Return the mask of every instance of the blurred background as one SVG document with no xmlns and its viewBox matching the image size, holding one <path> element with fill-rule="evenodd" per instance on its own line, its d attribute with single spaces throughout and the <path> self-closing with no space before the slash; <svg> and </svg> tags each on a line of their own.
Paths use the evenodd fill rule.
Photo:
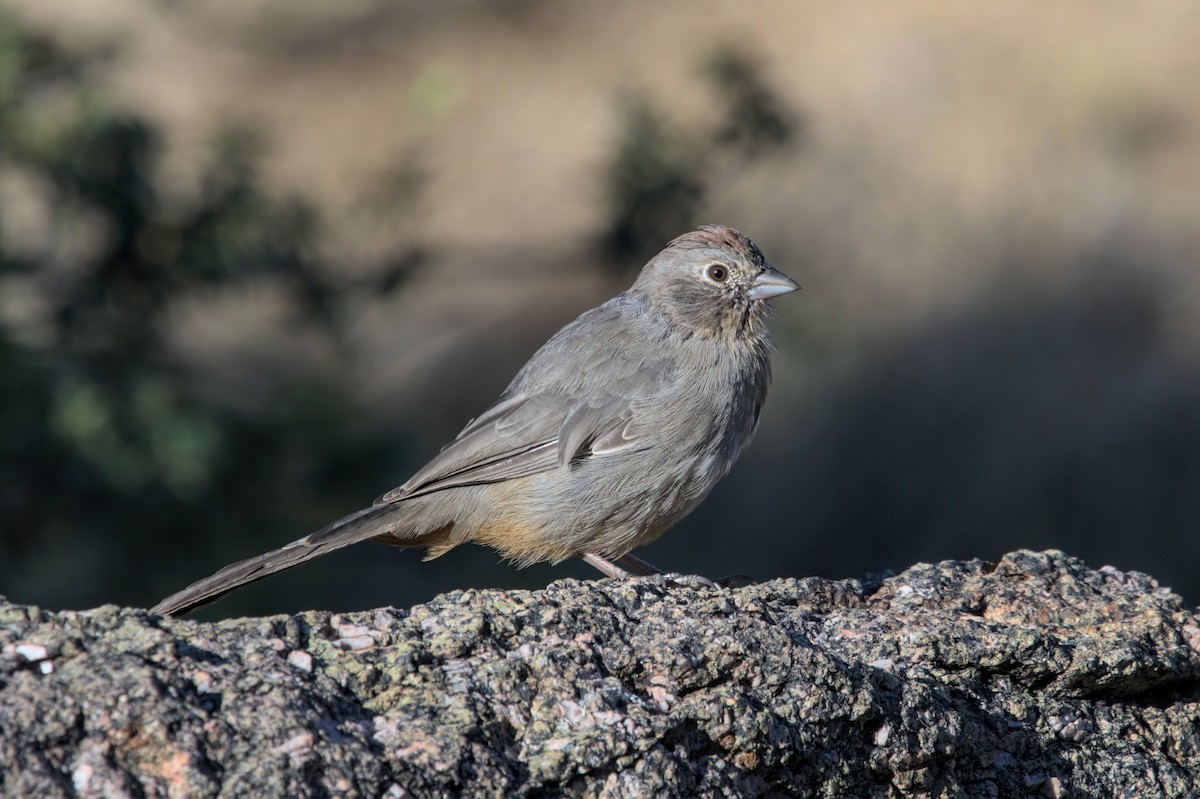
<svg viewBox="0 0 1200 799">
<path fill-rule="evenodd" d="M 670 569 L 708 574 L 860 576 L 934 559 L 994 557 L 1017 547 L 1060 548 L 1098 565 L 1141 570 L 1200 602 L 1200 47 L 1200 6 L 1190 0 L 1124 4 L 798 3 L 794 0 L 614 2 L 350 0 L 191 2 L 164 0 L 1 0 L 0 5 L 0 594 L 53 608 L 149 604 L 222 565 L 298 538 L 402 482 L 498 394 L 525 359 L 562 323 L 624 289 L 645 259 L 675 235 L 707 221 L 739 227 L 805 289 L 777 301 L 775 380 L 756 443 L 699 510 L 639 555 Z M 365 543 L 234 594 L 205 615 L 409 605 L 455 587 L 531 587 L 593 571 L 578 562 L 517 571 L 470 545 L 424 565 L 418 553 Z"/>
</svg>

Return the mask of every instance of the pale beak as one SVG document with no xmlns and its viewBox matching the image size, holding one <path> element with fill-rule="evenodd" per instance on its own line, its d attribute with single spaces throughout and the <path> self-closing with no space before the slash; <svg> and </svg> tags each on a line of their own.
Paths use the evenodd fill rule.
<svg viewBox="0 0 1200 799">
<path fill-rule="evenodd" d="M 799 284 L 791 278 L 770 265 L 766 265 L 764 271 L 759 274 L 754 281 L 747 295 L 752 300 L 765 300 L 797 290 L 801 288 Z"/>
</svg>

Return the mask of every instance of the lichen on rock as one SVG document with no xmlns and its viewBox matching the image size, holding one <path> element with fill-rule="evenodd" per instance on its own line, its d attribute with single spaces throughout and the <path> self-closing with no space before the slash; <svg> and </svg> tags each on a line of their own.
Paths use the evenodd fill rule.
<svg viewBox="0 0 1200 799">
<path fill-rule="evenodd" d="M 1180 598 L 1143 575 L 1090 567 L 1061 553 L 1018 551 L 993 564 L 977 561 L 920 564 L 894 576 L 863 581 L 782 579 L 730 590 L 666 587 L 646 581 L 559 581 L 538 592 L 461 590 L 416 607 L 341 614 L 321 612 L 209 623 L 165 619 L 141 610 L 108 606 L 78 613 L 0 603 L 0 795 L 511 797 L 926 796 L 1186 796 L 1200 791 L 1200 623 Z"/>
</svg>

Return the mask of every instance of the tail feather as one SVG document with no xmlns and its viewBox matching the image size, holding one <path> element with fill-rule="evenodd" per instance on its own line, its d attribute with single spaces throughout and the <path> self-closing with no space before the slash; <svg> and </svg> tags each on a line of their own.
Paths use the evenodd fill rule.
<svg viewBox="0 0 1200 799">
<path fill-rule="evenodd" d="M 307 536 L 276 550 L 228 565 L 210 576 L 196 582 L 164 599 L 152 608 L 152 612 L 164 615 L 182 615 L 209 603 L 238 588 L 317 557 L 355 543 L 392 532 L 398 525 L 401 505 L 390 504 L 370 507 L 346 516 Z"/>
</svg>

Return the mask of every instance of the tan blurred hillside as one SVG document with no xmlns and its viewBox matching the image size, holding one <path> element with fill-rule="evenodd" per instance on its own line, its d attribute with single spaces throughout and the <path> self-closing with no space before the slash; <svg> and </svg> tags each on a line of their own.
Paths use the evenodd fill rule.
<svg viewBox="0 0 1200 799">
<path fill-rule="evenodd" d="M 734 224 L 761 238 L 777 260 L 822 286 L 819 312 L 850 319 L 859 335 L 910 323 L 993 283 L 1060 281 L 1017 263 L 996 264 L 990 253 L 1028 247 L 1030 256 L 1101 248 L 1112 236 L 1139 235 L 1155 247 L 1200 251 L 1198 126 L 1200 89 L 1189 77 L 1200 73 L 1200 9 L 1185 0 L 1097 8 L 1087 2 L 970 7 L 948 2 L 819 4 L 787 2 L 736 3 L 356 2 L 151 3 L 134 0 L 15 0 L 23 16 L 76 42 L 120 43 L 110 82 L 121 101 L 167 126 L 176 168 L 186 169 L 191 152 L 207 145 L 218 120 L 243 120 L 266 131 L 270 179 L 346 216 L 382 173 L 413 157 L 426 181 L 417 217 L 401 222 L 443 253 L 449 275 L 481 273 L 490 290 L 473 311 L 501 316 L 526 293 L 487 277 L 514 260 L 548 261 L 556 282 L 567 278 L 557 260 L 601 229 L 606 211 L 600 179 L 617 135 L 616 95 L 623 89 L 643 90 L 683 125 L 705 118 L 706 91 L 696 67 L 714 47 L 733 43 L 762 58 L 771 85 L 806 117 L 811 143 L 783 162 L 722 175 L 724 190 L 712 198 L 703 218 Z M 1197 285 L 1185 275 L 1173 317 L 1185 353 L 1200 351 L 1200 331 L 1191 320 Z M 407 313 L 386 321 L 428 330 L 427 315 Z M 333 242 L 334 247 L 370 246 L 358 240 Z"/>
<path fill-rule="evenodd" d="M 759 60 L 764 78 L 803 123 L 796 146 L 750 163 L 714 159 L 712 186 L 698 219 L 740 227 L 805 290 L 779 303 L 777 377 L 759 440 L 726 489 L 659 545 L 674 568 L 848 572 L 905 565 L 915 558 L 984 556 L 1020 546 L 1056 546 L 1122 567 L 1154 569 L 1145 541 L 1167 556 L 1158 573 L 1183 582 L 1178 555 L 1200 556 L 1200 541 L 1182 541 L 1183 530 L 1200 530 L 1200 408 L 1200 159 L 1200 6 L 1188 0 L 1102 5 L 1076 0 L 1051 4 L 712 2 L 327 2 L 157 3 L 146 0 L 8 0 L 20 19 L 75 46 L 119 48 L 103 79 L 119 104 L 164 126 L 168 144 L 163 181 L 186 188 L 219 123 L 236 120 L 263 133 L 266 176 L 279 193 L 300 193 L 328 215 L 320 246 L 329 264 L 350 263 L 397 240 L 420 241 L 434 256 L 402 293 L 353 322 L 350 359 L 285 331 L 271 294 L 240 294 L 176 309 L 179 357 L 208 370 L 220 386 L 251 386 L 272 370 L 321 361 L 392 427 L 410 427 L 432 448 L 482 406 L 554 327 L 621 288 L 596 244 L 610 216 L 604 180 L 622 131 L 621 96 L 640 91 L 681 132 L 714 124 L 711 94 L 699 67 L 716 48 L 735 47 Z M 363 213 L 362 198 L 404 168 L 419 174 L 420 193 L 411 211 L 392 223 Z"/>
<path fill-rule="evenodd" d="M 1087 2 L 966 9 L 953 3 L 921 2 L 894 8 L 867 3 L 828 4 L 757 3 L 752 14 L 734 3 L 487 3 L 271 2 L 170 4 L 117 0 L 15 0 L 22 17 L 75 43 L 110 42 L 123 47 L 111 81 L 128 104 L 166 123 L 181 149 L 203 142 L 213 118 L 244 118 L 270 127 L 278 181 L 338 202 L 415 142 L 427 145 L 428 171 L 433 174 L 431 227 L 437 237 L 505 241 L 520 229 L 524 240 L 543 241 L 539 228 L 582 235 L 595 227 L 600 209 L 578 189 L 592 182 L 613 137 L 612 91 L 619 87 L 645 87 L 669 107 L 697 116 L 705 110 L 694 70 L 702 55 L 718 43 L 735 43 L 763 57 L 780 90 L 816 120 L 830 150 L 836 142 L 928 170 L 941 163 L 979 203 L 1010 185 L 1000 160 L 1015 168 L 1066 139 L 1132 147 L 1165 144 L 1142 136 L 1171 120 L 1181 132 L 1196 120 L 1186 79 L 1200 59 L 1190 45 L 1200 13 L 1186 1 L 1123 5 L 1099 13 Z"/>
</svg>

